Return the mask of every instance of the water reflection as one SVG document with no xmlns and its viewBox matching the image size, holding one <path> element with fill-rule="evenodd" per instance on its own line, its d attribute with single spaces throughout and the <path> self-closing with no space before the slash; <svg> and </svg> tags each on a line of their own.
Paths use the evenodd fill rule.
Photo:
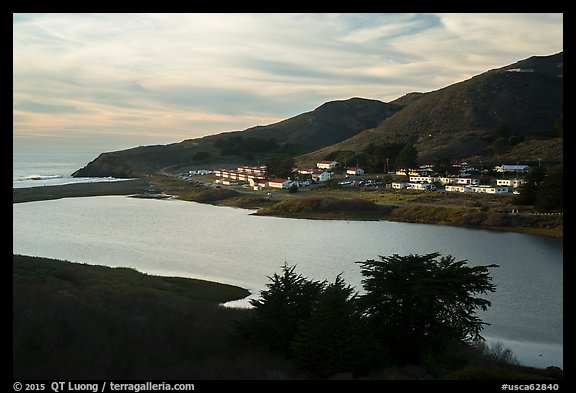
<svg viewBox="0 0 576 393">
<path fill-rule="evenodd" d="M 563 276 L 562 272 L 563 248 L 561 240 L 521 234 L 429 225 L 388 222 L 359 222 L 303 220 L 251 216 L 247 210 L 218 207 L 174 200 L 166 201 L 136 199 L 123 197 L 96 197 L 92 198 L 75 198 L 13 205 L 13 251 L 17 253 L 42 256 L 110 266 L 129 266 L 146 273 L 199 278 L 238 285 L 248 289 L 256 296 L 268 281 L 267 276 L 279 271 L 284 262 L 297 266 L 296 271 L 310 278 L 331 281 L 341 272 L 346 281 L 360 291 L 362 278 L 356 261 L 374 259 L 381 255 L 439 252 L 443 255 L 452 255 L 458 260 L 466 259 L 470 265 L 499 264 L 491 273 L 498 290 L 488 297 L 494 305 L 481 317 L 490 324 L 484 334 L 498 340 L 552 344 L 561 347 L 563 340 Z"/>
</svg>

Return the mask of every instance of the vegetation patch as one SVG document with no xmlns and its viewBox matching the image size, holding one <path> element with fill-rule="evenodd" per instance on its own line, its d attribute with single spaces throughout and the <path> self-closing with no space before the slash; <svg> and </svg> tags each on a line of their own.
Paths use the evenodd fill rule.
<svg viewBox="0 0 576 393">
<path fill-rule="evenodd" d="M 426 205 L 406 204 L 392 210 L 389 219 L 397 221 L 434 224 L 440 224 L 457 226 L 485 228 L 499 230 L 511 230 L 520 232 L 559 237 L 563 237 L 563 216 L 559 214 L 535 214 L 529 213 L 517 214 L 472 208 L 447 207 Z"/>
<path fill-rule="evenodd" d="M 441 224 L 455 221 L 457 216 L 461 214 L 459 209 L 421 205 L 404 205 L 392 211 L 391 218 L 394 220 L 424 223 L 437 223 Z"/>
<path fill-rule="evenodd" d="M 246 297 L 250 292 L 239 287 L 192 279 L 146 275 L 129 268 L 114 268 L 73 263 L 50 259 L 13 255 L 13 378 L 17 380 L 46 379 L 134 379 L 139 380 L 162 379 L 254 379 L 281 378 L 289 371 L 289 363 L 281 357 L 259 348 L 241 348 L 234 345 L 230 339 L 235 321 L 250 314 L 251 310 L 220 307 L 220 303 Z"/>
<path fill-rule="evenodd" d="M 207 203 L 219 201 L 230 198 L 237 197 L 239 194 L 239 192 L 230 189 L 216 188 L 212 188 L 200 192 L 194 195 L 192 200 L 203 203 Z"/>
<path fill-rule="evenodd" d="M 239 287 L 191 279 L 146 275 L 129 268 L 114 268 L 81 264 L 13 254 L 13 379 L 182 379 L 309 379 L 338 377 L 380 379 L 563 379 L 563 371 L 556 367 L 541 369 L 517 365 L 510 351 L 500 346 L 487 348 L 482 342 L 469 342 L 482 328 L 483 322 L 474 315 L 474 309 L 485 309 L 490 303 L 474 295 L 494 290 L 486 266 L 469 267 L 462 261 L 432 253 L 425 255 L 392 256 L 361 262 L 366 294 L 357 294 L 339 275 L 333 283 L 310 280 L 294 272 L 294 267 L 284 266 L 282 274 L 274 274 L 259 299 L 251 300 L 254 309 L 234 309 L 221 307 L 219 303 L 244 297 L 249 292 Z M 409 298 L 413 307 L 401 307 Z"/>
<path fill-rule="evenodd" d="M 377 220 L 388 216 L 392 207 L 380 206 L 368 200 L 357 198 L 315 197 L 295 197 L 297 198 L 287 199 L 265 208 L 259 210 L 255 215 L 267 215 L 296 218 L 323 219 L 346 219 Z"/>
<path fill-rule="evenodd" d="M 499 344 L 487 346 L 480 335 L 485 324 L 476 314 L 477 309 L 486 311 L 492 302 L 479 296 L 497 290 L 488 271 L 498 265 L 468 266 L 466 260 L 456 261 L 454 257 L 432 253 L 423 255 L 411 254 L 404 256 L 394 255 L 356 263 L 361 264 L 363 294 L 357 293 L 338 275 L 334 282 L 311 280 L 295 272 L 295 266 L 284 265 L 281 272 L 272 275 L 266 289 L 260 292 L 260 298 L 251 300 L 255 311 L 236 324 L 237 339 L 247 346 L 260 345 L 293 360 L 296 378 L 311 379 L 340 378 L 389 379 L 562 379 L 562 370 L 557 368 L 541 369 L 519 366 L 511 351 Z"/>
</svg>

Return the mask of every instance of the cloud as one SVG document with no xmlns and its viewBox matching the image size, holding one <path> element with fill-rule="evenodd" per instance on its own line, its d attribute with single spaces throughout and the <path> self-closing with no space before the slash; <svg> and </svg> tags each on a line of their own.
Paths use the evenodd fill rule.
<svg viewBox="0 0 576 393">
<path fill-rule="evenodd" d="M 366 44 L 377 41 L 382 42 L 383 40 L 396 39 L 408 35 L 420 34 L 438 24 L 438 18 L 433 15 L 412 14 L 408 15 L 404 14 L 380 14 L 378 18 L 374 18 L 369 15 L 362 19 L 362 23 L 356 28 L 354 28 L 340 40 L 344 42 L 350 42 L 360 44 Z"/>
<path fill-rule="evenodd" d="M 107 138 L 115 132 L 137 139 L 138 132 L 165 143 L 177 141 L 184 135 L 191 137 L 267 124 L 311 110 L 328 101 L 356 96 L 390 101 L 412 91 L 430 91 L 458 82 L 488 69 L 503 66 L 533 55 L 544 55 L 561 52 L 563 44 L 563 15 L 555 14 L 241 14 L 13 14 L 13 77 L 14 133 L 20 135 L 33 129 L 36 135 L 66 129 L 89 129 Z"/>
<path fill-rule="evenodd" d="M 89 113 L 89 111 L 70 105 L 66 105 L 48 104 L 32 101 L 23 100 L 25 101 L 14 102 L 13 108 L 18 111 L 41 113 Z"/>
</svg>

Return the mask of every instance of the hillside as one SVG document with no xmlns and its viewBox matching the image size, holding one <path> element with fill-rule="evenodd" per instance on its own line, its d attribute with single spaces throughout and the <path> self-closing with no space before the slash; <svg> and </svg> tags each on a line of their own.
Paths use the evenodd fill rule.
<svg viewBox="0 0 576 393">
<path fill-rule="evenodd" d="M 338 151 L 349 151 L 360 152 L 370 144 L 397 143 L 409 143 L 416 147 L 420 162 L 445 157 L 474 160 L 515 159 L 527 159 L 562 160 L 562 140 L 555 129 L 555 123 L 562 119 L 563 107 L 563 53 L 550 56 L 535 56 L 495 70 L 491 70 L 466 80 L 429 93 L 412 93 L 391 102 L 405 107 L 375 127 L 364 131 L 347 140 L 301 157 L 299 161 L 305 163 L 323 159 L 331 153 Z"/>
<path fill-rule="evenodd" d="M 380 101 L 361 98 L 353 98 L 346 100 L 327 102 L 314 110 L 277 123 L 266 126 L 261 126 L 248 129 L 239 133 L 233 133 L 225 135 L 241 135 L 245 137 L 274 138 L 279 142 L 293 144 L 297 149 L 312 150 L 339 142 L 355 135 L 361 130 L 375 126 L 388 117 L 392 115 L 402 108 L 400 105 L 388 104 Z"/>
<path fill-rule="evenodd" d="M 249 310 L 220 307 L 220 303 L 242 298 L 250 292 L 238 287 L 211 282 L 177 277 L 162 277 L 141 273 L 129 268 L 99 266 L 35 257 L 13 255 L 13 340 L 12 372 L 14 379 L 35 380 L 107 380 L 130 379 L 134 380 L 195 379 L 263 379 L 272 368 L 271 363 L 278 358 L 259 351 L 232 346 L 229 339 L 237 320 L 245 317 Z"/>
<path fill-rule="evenodd" d="M 72 176 L 117 177 L 137 177 L 160 171 L 194 166 L 211 167 L 264 160 L 272 155 L 285 154 L 301 154 L 343 141 L 367 128 L 374 127 L 386 118 L 400 110 L 402 106 L 369 99 L 353 98 L 347 100 L 327 102 L 314 110 L 270 125 L 253 127 L 243 131 L 227 132 L 196 139 L 185 140 L 179 143 L 164 145 L 143 146 L 130 149 L 102 154 L 83 168 L 75 172 Z"/>
<path fill-rule="evenodd" d="M 264 162 L 271 157 L 279 155 L 298 156 L 298 164 L 311 165 L 320 160 L 336 157 L 338 152 L 360 153 L 368 146 L 389 143 L 413 145 L 417 152 L 418 161 L 425 162 L 444 157 L 488 162 L 521 160 L 563 162 L 563 52 L 549 56 L 534 56 L 503 67 L 487 71 L 464 81 L 427 93 L 409 93 L 389 103 L 359 98 L 328 102 L 313 110 L 270 125 L 253 127 L 242 131 L 227 132 L 167 145 L 144 146 L 102 154 L 83 168 L 75 172 L 72 176 L 91 176 L 140 177 L 159 172 L 171 173 L 199 167 L 207 168 Z"/>
</svg>

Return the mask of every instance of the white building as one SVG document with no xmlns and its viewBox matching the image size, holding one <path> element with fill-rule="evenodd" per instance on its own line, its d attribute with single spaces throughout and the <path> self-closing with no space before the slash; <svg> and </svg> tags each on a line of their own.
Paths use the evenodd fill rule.
<svg viewBox="0 0 576 393">
<path fill-rule="evenodd" d="M 448 192 L 471 192 L 470 188 L 466 186 L 454 184 L 447 184 L 445 187 L 445 191 Z"/>
<path fill-rule="evenodd" d="M 266 166 L 250 166 L 245 165 L 237 167 L 237 171 L 239 172 L 254 173 L 260 174 L 264 174 L 266 170 Z"/>
<path fill-rule="evenodd" d="M 470 186 L 469 188 L 474 192 L 478 193 L 499 194 L 508 193 L 508 187 L 497 186 L 491 185 L 480 185 L 476 186 Z"/>
<path fill-rule="evenodd" d="M 325 182 L 331 179 L 331 173 L 326 171 L 314 170 L 312 174 L 312 180 L 316 182 Z"/>
<path fill-rule="evenodd" d="M 415 183 L 432 183 L 438 181 L 439 178 L 431 176 L 423 176 L 419 175 L 417 176 L 409 176 L 409 181 Z"/>
<path fill-rule="evenodd" d="M 438 177 L 437 179 L 438 182 L 443 185 L 451 183 L 454 179 L 453 177 Z"/>
<path fill-rule="evenodd" d="M 298 171 L 299 174 L 305 175 L 309 175 L 313 174 L 313 169 L 305 168 L 299 168 Z"/>
<path fill-rule="evenodd" d="M 334 161 L 321 161 L 317 163 L 317 168 L 322 169 L 334 169 L 338 164 L 338 162 Z"/>
<path fill-rule="evenodd" d="M 362 175 L 366 172 L 361 168 L 357 167 L 347 168 L 346 174 L 351 175 Z"/>
<path fill-rule="evenodd" d="M 393 189 L 403 189 L 407 188 L 407 183 L 405 182 L 392 182 L 391 184 Z"/>
<path fill-rule="evenodd" d="M 457 178 L 452 178 L 452 182 L 457 183 L 455 184 L 474 185 L 479 185 L 480 183 L 480 179 L 475 178 L 463 177 L 459 177 Z"/>
<path fill-rule="evenodd" d="M 511 187 L 516 188 L 520 187 L 525 184 L 525 180 L 521 179 L 497 179 L 496 181 L 496 185 L 499 186 L 507 186 Z"/>
<path fill-rule="evenodd" d="M 262 187 L 266 187 L 268 186 L 268 182 L 265 178 L 259 177 L 256 177 L 248 179 L 249 185 L 253 187 L 259 186 Z"/>
<path fill-rule="evenodd" d="M 512 173 L 516 172 L 521 173 L 526 173 L 530 171 L 531 167 L 527 165 L 503 165 L 499 166 L 495 166 L 493 171 L 500 173 Z"/>
<path fill-rule="evenodd" d="M 505 71 L 510 72 L 526 73 L 530 73 L 534 72 L 534 70 L 530 68 L 512 68 Z"/>
<path fill-rule="evenodd" d="M 407 189 L 424 190 L 436 190 L 436 187 L 433 185 L 429 183 L 407 183 L 406 187 Z"/>
<path fill-rule="evenodd" d="M 272 188 L 277 188 L 284 189 L 289 188 L 291 184 L 291 180 L 278 178 L 276 178 L 268 181 L 268 186 Z"/>
</svg>

